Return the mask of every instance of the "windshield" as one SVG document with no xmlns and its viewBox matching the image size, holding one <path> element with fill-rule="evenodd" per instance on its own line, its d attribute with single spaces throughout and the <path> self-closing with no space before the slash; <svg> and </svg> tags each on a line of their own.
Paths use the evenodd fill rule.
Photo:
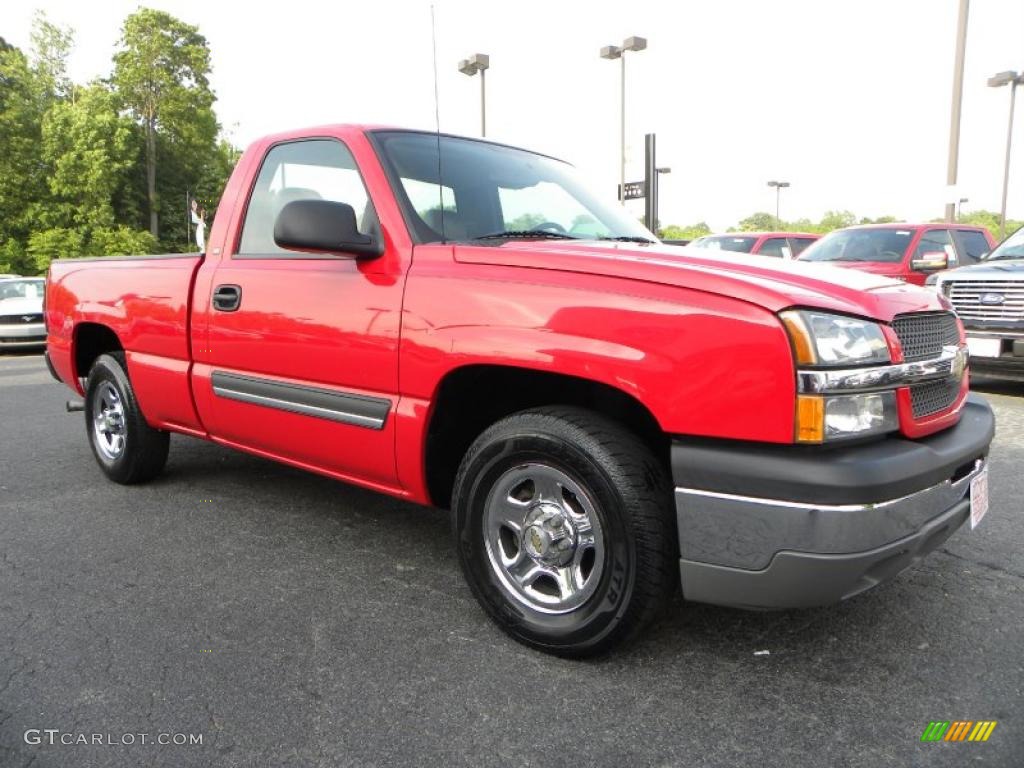
<svg viewBox="0 0 1024 768">
<path fill-rule="evenodd" d="M 0 281 L 0 300 L 15 299 L 42 299 L 44 290 L 44 280 L 40 279 L 34 280 L 6 280 Z"/>
<path fill-rule="evenodd" d="M 546 237 L 585 239 L 634 239 L 655 242 L 655 237 L 616 203 L 600 200 L 579 180 L 574 169 L 566 163 L 526 151 L 480 141 L 424 133 L 382 131 L 371 134 L 389 173 L 407 223 L 419 242 L 468 241 L 491 238 Z"/>
<path fill-rule="evenodd" d="M 834 261 L 896 263 L 902 260 L 914 233 L 912 229 L 883 228 L 885 229 L 854 229 L 840 230 L 830 233 L 807 248 L 798 258 L 802 261 Z"/>
<path fill-rule="evenodd" d="M 1012 234 L 1005 240 L 987 257 L 983 260 L 987 261 L 1003 259 L 1024 259 L 1024 226 Z"/>
<path fill-rule="evenodd" d="M 716 250 L 722 250 L 736 252 L 750 253 L 757 239 L 756 237 L 733 236 L 726 236 L 707 236 L 703 238 L 698 242 L 693 243 L 694 247 Z"/>
</svg>

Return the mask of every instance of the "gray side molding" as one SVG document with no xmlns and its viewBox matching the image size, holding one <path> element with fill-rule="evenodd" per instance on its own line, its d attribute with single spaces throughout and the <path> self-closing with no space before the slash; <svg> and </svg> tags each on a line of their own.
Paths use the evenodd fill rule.
<svg viewBox="0 0 1024 768">
<path fill-rule="evenodd" d="M 289 384 L 271 380 L 218 371 L 212 373 L 213 390 L 216 395 L 224 398 L 377 430 L 383 429 L 392 404 L 389 399 L 372 397 L 333 390 Z"/>
</svg>

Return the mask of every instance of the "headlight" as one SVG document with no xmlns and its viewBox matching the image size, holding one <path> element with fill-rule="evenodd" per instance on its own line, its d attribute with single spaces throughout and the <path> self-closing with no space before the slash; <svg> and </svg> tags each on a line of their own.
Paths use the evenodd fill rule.
<svg viewBox="0 0 1024 768">
<path fill-rule="evenodd" d="M 780 318 L 785 326 L 792 341 L 798 364 L 828 366 L 855 366 L 890 362 L 889 348 L 881 328 L 877 323 L 844 316 L 804 310 L 790 310 L 780 314 Z"/>
<path fill-rule="evenodd" d="M 888 345 L 880 325 L 871 321 L 807 310 L 790 310 L 779 315 L 791 339 L 798 366 L 848 367 L 889 364 L 891 360 Z M 849 394 L 798 394 L 795 418 L 795 439 L 802 443 L 819 443 L 884 434 L 898 429 L 899 425 L 895 393 L 890 391 Z"/>
<path fill-rule="evenodd" d="M 798 395 L 796 422 L 796 438 L 798 442 L 817 443 L 882 434 L 899 429 L 895 393 L 890 391 L 841 395 Z"/>
</svg>

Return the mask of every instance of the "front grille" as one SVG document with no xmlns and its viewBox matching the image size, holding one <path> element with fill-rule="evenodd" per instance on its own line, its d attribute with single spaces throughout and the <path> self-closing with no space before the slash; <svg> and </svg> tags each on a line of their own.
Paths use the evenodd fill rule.
<svg viewBox="0 0 1024 768">
<path fill-rule="evenodd" d="M 955 402 L 960 392 L 961 384 L 960 380 L 950 378 L 918 384 L 910 388 L 910 392 L 913 418 L 918 419 L 946 410 Z"/>
<path fill-rule="evenodd" d="M 39 323 L 43 322 L 43 314 L 26 313 L 17 315 L 0 315 L 0 324 L 26 324 Z"/>
<path fill-rule="evenodd" d="M 959 344 L 960 335 L 955 315 L 947 312 L 939 313 L 920 313 L 900 315 L 893 320 L 892 326 L 900 342 L 905 362 L 912 362 L 931 359 L 939 356 L 944 346 Z"/>
<path fill-rule="evenodd" d="M 1024 282 L 1018 282 L 1002 280 L 952 281 L 948 283 L 950 290 L 949 297 L 959 315 L 965 320 L 989 322 L 1018 322 L 1024 320 Z"/>
</svg>

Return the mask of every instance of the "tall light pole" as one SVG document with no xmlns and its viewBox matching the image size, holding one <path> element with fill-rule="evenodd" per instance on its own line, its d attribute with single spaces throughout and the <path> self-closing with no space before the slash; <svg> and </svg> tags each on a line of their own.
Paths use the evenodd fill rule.
<svg viewBox="0 0 1024 768">
<path fill-rule="evenodd" d="M 489 67 L 489 55 L 477 53 L 469 58 L 460 61 L 458 67 L 459 71 L 468 76 L 472 76 L 479 73 L 480 77 L 481 91 L 480 101 L 481 117 L 481 136 L 486 138 L 486 97 L 485 72 Z"/>
<path fill-rule="evenodd" d="M 625 39 L 621 46 L 604 46 L 599 53 L 602 58 L 612 60 L 618 58 L 621 62 L 620 102 L 621 106 L 620 125 L 620 175 L 619 198 L 620 202 L 625 203 L 625 180 L 626 146 L 625 130 L 626 116 L 626 94 L 625 51 L 642 51 L 648 46 L 645 38 L 632 36 Z"/>
<path fill-rule="evenodd" d="M 1015 95 L 1016 87 L 1024 81 L 1024 73 L 1019 74 L 1013 71 L 1004 71 L 988 79 L 988 86 L 995 87 L 1010 86 L 1010 99 L 1009 118 L 1006 144 L 1004 174 L 1000 218 L 1000 240 L 1005 237 L 1006 208 L 1011 151 L 1012 134 L 1015 104 Z"/>
<path fill-rule="evenodd" d="M 772 180 L 767 182 L 767 186 L 776 188 L 776 226 L 781 228 L 780 209 L 780 193 L 781 189 L 790 187 L 790 183 L 785 181 Z"/>
<path fill-rule="evenodd" d="M 949 147 L 947 165 L 947 186 L 951 189 L 956 186 L 958 173 L 958 162 L 964 65 L 969 7 L 969 0 L 960 0 L 958 18 L 956 50 L 955 54 Z M 955 204 L 951 198 L 946 202 L 944 217 L 947 222 L 954 221 Z"/>
</svg>

